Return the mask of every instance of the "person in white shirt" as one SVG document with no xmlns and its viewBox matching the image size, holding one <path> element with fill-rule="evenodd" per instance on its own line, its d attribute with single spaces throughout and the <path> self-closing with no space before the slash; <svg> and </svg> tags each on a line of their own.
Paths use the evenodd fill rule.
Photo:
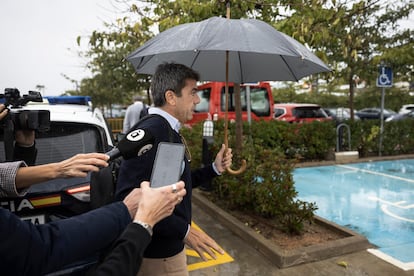
<svg viewBox="0 0 414 276">
<path fill-rule="evenodd" d="M 133 97 L 133 99 L 134 103 L 129 106 L 128 105 L 123 123 L 123 133 L 127 133 L 129 129 L 137 123 L 140 119 L 140 115 L 143 108 L 145 108 L 142 96 L 138 95 L 137 95 Z"/>
</svg>

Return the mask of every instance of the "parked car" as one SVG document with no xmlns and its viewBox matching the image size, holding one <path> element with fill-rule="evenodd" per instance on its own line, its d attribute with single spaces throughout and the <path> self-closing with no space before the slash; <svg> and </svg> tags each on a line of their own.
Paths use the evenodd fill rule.
<svg viewBox="0 0 414 276">
<path fill-rule="evenodd" d="M 274 119 L 291 123 L 300 123 L 316 121 L 327 121 L 332 120 L 332 117 L 329 117 L 324 110 L 320 106 L 316 104 L 300 103 L 279 103 L 274 105 Z"/>
<path fill-rule="evenodd" d="M 351 115 L 350 110 L 349 108 L 339 107 L 335 107 L 337 108 L 323 108 L 327 115 L 331 117 L 338 123 L 351 119 Z M 359 120 L 360 118 L 354 113 L 354 120 Z"/>
<path fill-rule="evenodd" d="M 405 114 L 410 112 L 414 110 L 414 104 L 405 104 L 407 105 L 403 105 L 400 109 L 398 113 L 401 114 Z"/>
<path fill-rule="evenodd" d="M 250 90 L 247 90 L 247 85 L 241 85 L 240 91 L 241 97 L 242 118 L 243 122 L 248 120 L 248 95 L 250 98 L 250 115 L 252 120 L 272 120 L 273 116 L 273 100 L 272 91 L 269 82 L 260 82 L 258 83 L 249 85 Z M 196 105 L 193 116 L 193 119 L 187 123 L 191 125 L 198 122 L 203 121 L 210 117 L 215 120 L 224 118 L 226 109 L 225 102 L 225 82 L 208 82 L 198 86 L 198 93 L 200 99 L 200 103 Z M 228 120 L 235 120 L 235 109 L 234 84 L 229 82 L 229 87 Z"/>
<path fill-rule="evenodd" d="M 389 117 L 385 120 L 386 122 L 397 121 L 407 119 L 414 119 L 414 110 L 411 111 L 407 113 L 400 113 L 393 115 Z"/>
<path fill-rule="evenodd" d="M 356 112 L 356 114 L 361 120 L 368 119 L 380 119 L 381 113 L 381 108 L 364 108 Z M 396 114 L 396 112 L 389 109 L 384 109 L 383 112 L 384 120 L 391 116 Z"/>
<path fill-rule="evenodd" d="M 61 99 L 56 104 L 42 103 L 29 104 L 18 109 L 19 111 L 24 110 L 35 111 L 34 115 L 39 110 L 50 112 L 50 129 L 44 132 L 36 131 L 36 146 L 37 150 L 36 165 L 58 162 L 71 157 L 78 153 L 101 152 L 108 152 L 113 146 L 113 137 L 100 110 L 91 108 L 89 104 L 62 104 Z M 90 197 L 91 174 L 84 178 L 56 179 L 31 186 L 25 196 L 20 198 L 0 198 L 1 207 L 6 208 L 24 220 L 37 224 L 42 224 L 83 213 L 92 209 Z M 4 131 L 0 128 L 0 160 L 6 160 L 5 155 Z M 95 256 L 90 260 L 85 260 L 79 263 L 69 266 L 71 271 L 81 269 L 92 261 L 96 260 Z"/>
</svg>

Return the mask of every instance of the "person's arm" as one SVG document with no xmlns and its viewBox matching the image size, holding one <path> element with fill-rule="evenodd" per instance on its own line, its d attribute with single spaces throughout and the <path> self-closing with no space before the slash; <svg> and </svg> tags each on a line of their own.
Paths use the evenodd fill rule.
<svg viewBox="0 0 414 276">
<path fill-rule="evenodd" d="M 116 241 L 114 247 L 109 254 L 100 265 L 91 271 L 88 272 L 87 275 L 97 275 L 101 276 L 108 275 L 137 275 L 142 262 L 143 254 L 151 239 L 150 235 L 145 228 L 138 224 L 134 223 L 130 223 L 121 235 Z"/>
<path fill-rule="evenodd" d="M 37 153 L 34 142 L 35 138 L 35 130 L 17 130 L 15 134 L 15 138 L 16 142 L 14 146 L 13 159 L 15 161 L 24 161 L 30 165 L 34 165 Z M 8 115 L 9 111 L 4 104 L 0 104 L 0 122 Z"/>
<path fill-rule="evenodd" d="M 194 228 L 190 227 L 188 232 L 184 240 L 185 244 L 196 251 L 203 260 L 208 261 L 204 253 L 209 254 L 213 259 L 217 259 L 215 253 L 212 249 L 221 254 L 224 254 L 224 252 L 212 238 L 205 233 Z M 197 186 L 197 184 L 207 177 L 211 178 L 215 176 L 220 175 L 232 164 L 232 152 L 231 148 L 225 149 L 225 145 L 223 144 L 220 150 L 217 154 L 214 162 L 211 167 L 206 167 L 196 170 L 192 172 L 192 177 L 193 187 Z"/>
<path fill-rule="evenodd" d="M 32 223 L 24 221 L 7 210 L 0 208 L 0 236 L 3 237 L 0 247 L 0 255 L 2 256 L 0 264 L 0 271 L 5 275 L 41 275 L 61 269 L 64 266 L 73 262 L 87 257 L 92 256 L 110 245 L 122 232 L 131 221 L 131 217 L 125 204 L 118 202 L 100 208 L 81 215 L 42 225 L 33 225 Z"/>
<path fill-rule="evenodd" d="M 27 165 L 22 161 L 18 161 L 14 162 L 8 162 L 0 163 L 0 198 L 7 197 L 13 197 L 24 196 L 26 192 L 26 189 L 22 189 L 18 191 L 17 190 L 15 184 L 15 179 L 17 172 L 19 168 Z"/>
<path fill-rule="evenodd" d="M 58 178 L 81 177 L 86 177 L 89 171 L 98 171 L 100 167 L 104 167 L 108 166 L 107 161 L 109 157 L 107 155 L 100 153 L 90 153 L 86 154 L 78 154 L 61 162 L 29 167 L 22 167 L 18 169 L 15 180 L 16 189 L 26 188 L 32 185 L 53 179 Z"/>
<path fill-rule="evenodd" d="M 15 140 L 13 158 L 14 161 L 18 161 L 23 160 L 27 165 L 31 166 L 35 165 L 37 154 L 37 150 L 35 144 L 35 130 L 16 130 L 15 135 Z"/>
<path fill-rule="evenodd" d="M 95 268 L 90 274 L 95 275 L 137 275 L 139 269 L 142 261 L 144 251 L 150 242 L 152 234 L 152 229 L 155 224 L 162 219 L 172 214 L 174 208 L 182 199 L 186 193 L 184 186 L 184 182 L 181 181 L 175 184 L 176 192 L 174 192 L 171 185 L 165 187 L 154 189 L 149 188 L 149 182 L 145 182 L 141 183 L 141 198 L 138 209 L 134 218 L 134 223 L 131 223 L 117 240 L 111 252 L 105 257 L 104 261 Z"/>
<path fill-rule="evenodd" d="M 109 247 L 124 230 L 134 217 L 154 223 L 172 211 L 174 205 L 173 202 L 178 202 L 178 197 L 185 195 L 184 182 L 177 183 L 177 193 L 172 194 L 171 185 L 155 193 L 163 196 L 155 196 L 155 200 L 163 202 L 153 203 L 154 193 L 145 192 L 147 199 L 141 204 L 143 194 L 141 189 L 135 189 L 121 202 L 116 202 L 80 215 L 41 225 L 36 225 L 22 220 L 6 209 L 0 208 L 0 236 L 4 238 L 0 244 L 0 257 L 1 255 L 0 270 L 4 275 L 41 275 L 61 269 L 66 265 L 78 260 L 91 256 Z M 137 216 L 138 205 L 144 216 Z"/>
<path fill-rule="evenodd" d="M 224 143 L 223 144 L 220 150 L 217 154 L 214 161 L 211 165 L 196 169 L 191 172 L 192 183 L 192 187 L 195 188 L 197 187 L 207 179 L 211 179 L 224 173 L 228 167 L 230 167 L 232 163 L 232 149 L 228 148 L 226 152 Z"/>
<path fill-rule="evenodd" d="M 230 167 L 232 163 L 232 149 L 230 148 L 226 149 L 224 144 L 222 144 L 222 146 L 220 150 L 217 154 L 213 164 L 215 164 L 213 166 L 218 173 L 220 174 L 226 171 L 226 169 Z"/>
</svg>

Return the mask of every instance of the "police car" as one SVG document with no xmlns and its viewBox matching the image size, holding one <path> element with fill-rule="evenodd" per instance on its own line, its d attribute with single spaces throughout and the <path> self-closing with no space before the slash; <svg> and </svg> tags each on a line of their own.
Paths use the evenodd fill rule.
<svg viewBox="0 0 414 276">
<path fill-rule="evenodd" d="M 111 131 L 101 111 L 97 108 L 93 109 L 91 105 L 90 97 L 78 96 L 65 96 L 61 97 L 43 97 L 43 103 L 29 103 L 21 108 L 21 110 L 46 110 L 50 112 L 50 127 L 48 131 L 42 132 L 36 132 L 36 146 L 37 150 L 36 165 L 59 162 L 80 153 L 101 152 L 107 152 L 113 147 L 114 143 Z M 0 198 L 1 207 L 6 208 L 20 217 L 36 224 L 40 224 L 76 215 L 88 211 L 92 208 L 90 195 L 91 173 L 86 178 L 56 179 L 31 186 L 26 196 L 19 198 Z M 6 160 L 5 151 L 3 129 L 0 129 L 0 160 Z"/>
</svg>

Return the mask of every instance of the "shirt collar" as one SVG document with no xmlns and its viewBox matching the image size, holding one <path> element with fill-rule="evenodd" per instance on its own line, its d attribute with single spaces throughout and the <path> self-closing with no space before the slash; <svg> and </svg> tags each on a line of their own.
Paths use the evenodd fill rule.
<svg viewBox="0 0 414 276">
<path fill-rule="evenodd" d="M 149 114 L 156 114 L 161 116 L 167 120 L 171 127 L 172 128 L 178 133 L 181 127 L 180 121 L 167 112 L 157 107 L 150 107 L 148 111 Z"/>
</svg>

